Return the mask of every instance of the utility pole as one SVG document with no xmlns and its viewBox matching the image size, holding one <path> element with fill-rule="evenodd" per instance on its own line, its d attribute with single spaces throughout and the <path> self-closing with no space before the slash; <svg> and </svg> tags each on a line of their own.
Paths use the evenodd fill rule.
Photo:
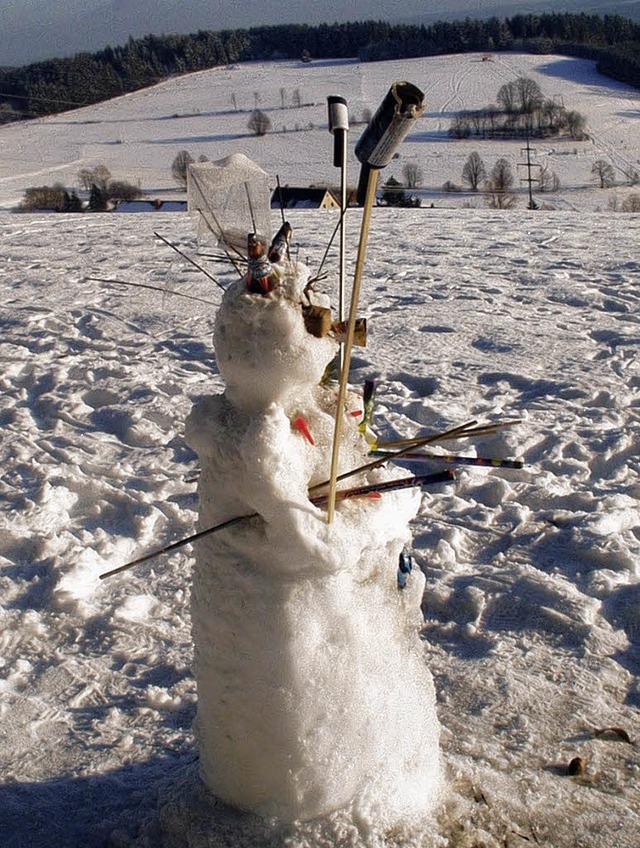
<svg viewBox="0 0 640 848">
<path fill-rule="evenodd" d="M 528 208 L 534 210 L 539 208 L 533 196 L 533 183 L 540 183 L 540 178 L 532 176 L 532 168 L 542 168 L 539 164 L 531 162 L 531 154 L 536 152 L 530 146 L 529 138 L 527 138 L 527 144 L 525 148 L 521 148 L 521 153 L 526 153 L 526 162 L 518 163 L 518 167 L 527 167 L 527 176 L 520 181 L 527 183 L 529 198 Z"/>
</svg>

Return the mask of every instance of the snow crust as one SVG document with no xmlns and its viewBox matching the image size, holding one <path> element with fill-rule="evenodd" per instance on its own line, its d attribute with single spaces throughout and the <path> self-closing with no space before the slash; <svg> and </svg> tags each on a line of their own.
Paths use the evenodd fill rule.
<svg viewBox="0 0 640 848">
<path fill-rule="evenodd" d="M 424 577 L 412 580 L 411 590 L 399 594 L 396 579 L 398 556 L 410 537 L 408 522 L 418 511 L 421 495 L 413 490 L 386 494 L 379 500 L 344 502 L 330 526 L 323 510 L 309 503 L 308 489 L 328 479 L 337 389 L 320 387 L 319 380 L 338 348 L 330 338 L 315 339 L 306 329 L 300 303 L 309 272 L 305 265 L 289 263 L 279 286 L 269 297 L 248 294 L 243 280 L 228 288 L 216 317 L 214 336 L 217 363 L 227 385 L 224 394 L 202 398 L 187 421 L 186 436 L 201 460 L 199 527 L 206 528 L 240 515 L 260 516 L 203 540 L 198 546 L 192 595 L 201 772 L 213 793 L 236 806 L 289 822 L 325 816 L 342 807 L 371 817 L 380 829 L 428 813 L 439 795 L 439 728 L 435 712 L 435 694 L 417 634 Z M 351 412 L 362 415 L 362 398 L 349 396 L 339 473 L 367 463 L 369 448 Z M 398 469 L 374 470 L 352 479 L 352 485 L 406 476 Z M 300 415 L 307 421 L 313 444 L 293 424 Z"/>
</svg>

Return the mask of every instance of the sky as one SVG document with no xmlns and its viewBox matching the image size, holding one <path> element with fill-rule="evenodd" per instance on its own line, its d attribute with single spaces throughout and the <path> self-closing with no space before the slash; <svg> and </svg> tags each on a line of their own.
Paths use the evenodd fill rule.
<svg viewBox="0 0 640 848">
<path fill-rule="evenodd" d="M 304 0 L 287 6 L 284 19 L 282 3 L 277 0 L 238 4 L 230 0 L 191 0 L 186 4 L 181 0 L 51 0 L 0 0 L 0 67 L 27 63 L 84 51 L 96 51 L 108 45 L 122 44 L 129 36 L 140 37 L 148 33 L 191 32 L 200 29 L 223 29 L 282 23 L 319 23 L 338 20 L 380 19 L 394 21 L 426 21 L 467 16 L 484 17 L 550 9 L 596 12 L 617 11 L 640 19 L 640 0 L 507 0 L 366 0 L 333 3 Z"/>
</svg>

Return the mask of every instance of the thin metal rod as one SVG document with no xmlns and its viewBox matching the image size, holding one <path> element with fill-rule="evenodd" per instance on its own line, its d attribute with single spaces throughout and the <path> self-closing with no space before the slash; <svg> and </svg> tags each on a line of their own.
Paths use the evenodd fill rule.
<svg viewBox="0 0 640 848">
<path fill-rule="evenodd" d="M 342 425 L 351 357 L 353 346 L 358 302 L 362 278 L 372 211 L 375 201 L 378 173 L 377 169 L 371 169 L 368 180 L 354 277 L 346 339 L 345 343 L 343 367 L 340 379 L 335 421 L 331 461 L 329 496 L 327 506 L 327 523 L 332 523 L 335 511 L 337 476 Z"/>
<path fill-rule="evenodd" d="M 340 204 L 341 208 L 340 223 L 339 265 L 338 321 L 344 322 L 345 295 L 346 239 L 347 184 L 347 155 L 346 132 L 340 131 L 342 135 L 340 173 Z M 339 348 L 338 367 L 338 379 L 340 379 L 345 366 L 345 345 L 341 343 Z"/>
<path fill-rule="evenodd" d="M 256 227 L 256 222 L 252 203 L 249 190 L 249 184 L 245 180 L 244 185 L 250 216 L 252 224 L 252 231 L 258 235 Z"/>
<path fill-rule="evenodd" d="M 315 276 L 316 279 L 319 278 L 327 258 L 330 249 L 337 234 L 340 229 L 346 210 L 341 210 L 339 219 L 333 231 L 328 243 L 321 261 Z"/>
<path fill-rule="evenodd" d="M 337 492 L 339 499 L 351 499 L 372 494 L 398 490 L 411 487 L 433 485 L 443 482 L 451 482 L 454 478 L 453 474 L 449 471 L 432 474 L 414 476 L 355 487 Z M 132 568 L 162 554 L 171 553 L 206 536 L 211 535 L 247 519 L 259 517 L 259 513 L 253 513 L 249 515 L 240 516 L 230 519 L 222 523 L 190 535 L 164 547 L 150 552 L 114 569 L 99 575 L 99 579 L 103 580 Z M 324 505 L 329 495 L 321 494 L 310 498 L 310 502 L 317 506 Z"/>
<path fill-rule="evenodd" d="M 86 280 L 110 284 L 115 284 L 130 287 L 143 288 L 162 293 L 164 295 L 175 295 L 187 299 L 213 306 L 218 306 L 214 302 L 192 295 L 173 290 L 164 289 L 158 286 L 154 286 L 149 284 L 136 283 L 109 278 L 87 277 Z"/>
<path fill-rule="evenodd" d="M 158 233 L 154 231 L 154 235 L 189 262 L 215 284 L 223 291 L 225 290 L 221 283 L 199 264 L 164 237 Z"/>
<path fill-rule="evenodd" d="M 228 520 L 214 527 L 203 530 L 198 532 L 160 549 L 153 551 L 123 565 L 99 575 L 99 579 L 105 579 L 141 564 L 158 555 L 175 551 L 187 545 L 215 532 L 222 530 L 248 518 L 256 517 L 259 514 L 255 514 L 236 517 Z"/>
<path fill-rule="evenodd" d="M 281 215 L 282 223 L 285 224 L 284 205 L 282 191 L 279 175 L 276 175 L 276 180 L 280 211 Z"/>
</svg>

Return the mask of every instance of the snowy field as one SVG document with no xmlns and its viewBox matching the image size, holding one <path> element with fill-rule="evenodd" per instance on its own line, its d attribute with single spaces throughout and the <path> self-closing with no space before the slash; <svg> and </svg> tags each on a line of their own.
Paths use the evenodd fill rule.
<svg viewBox="0 0 640 848">
<path fill-rule="evenodd" d="M 403 144 L 399 157 L 384 174 L 403 181 L 402 167 L 408 163 L 417 164 L 425 176 L 421 193 L 424 205 L 455 206 L 484 204 L 476 195 L 443 194 L 440 189 L 446 180 L 462 185 L 462 168 L 471 150 L 478 150 L 489 171 L 499 156 L 507 158 L 517 181 L 526 178 L 524 141 L 451 141 L 447 134 L 453 116 L 461 110 L 478 109 L 494 103 L 500 86 L 524 75 L 538 82 L 544 97 L 585 115 L 590 139 L 579 143 L 566 138 L 534 141 L 532 161 L 558 174 L 562 190 L 539 198 L 556 209 L 607 209 L 612 195 L 622 201 L 631 192 L 625 174 L 634 169 L 640 172 L 640 137 L 637 130 L 640 92 L 597 73 L 593 62 L 549 55 L 494 54 L 490 62 L 477 53 L 402 61 L 362 64 L 355 61 L 323 61 L 307 65 L 292 62 L 258 63 L 211 70 L 169 80 L 157 86 L 98 105 L 30 122 L 0 127 L 0 209 L 16 206 L 26 187 L 59 181 L 73 188 L 79 169 L 105 164 L 115 178 L 129 180 L 156 198 L 176 193 L 169 166 L 178 151 L 185 148 L 196 158 L 202 154 L 214 160 L 242 151 L 285 185 L 339 184 L 338 172 L 330 167 L 331 141 L 327 129 L 327 94 L 346 96 L 353 124 L 349 140 L 353 148 L 364 126 L 358 122 L 366 109 L 374 111 L 394 79 L 407 79 L 424 89 L 427 109 L 418 127 Z M 274 130 L 261 139 L 250 135 L 247 126 L 248 116 L 256 104 L 270 116 Z M 600 158 L 613 165 L 617 187 L 598 192 L 590 168 Z M 521 184 L 520 208 L 527 205 L 525 186 Z M 350 182 L 356 184 L 358 172 L 352 167 Z"/>
<path fill-rule="evenodd" d="M 490 437 L 443 446 L 452 450 L 525 460 L 523 471 L 459 468 L 456 485 L 427 493 L 413 529 L 415 557 L 428 578 L 424 601 L 424 658 L 436 681 L 447 787 L 436 820 L 414 834 L 375 838 L 356 822 L 323 821 L 276 832 L 252 818 L 220 808 L 211 819 L 185 799 L 197 765 L 192 726 L 196 703 L 189 615 L 191 550 L 164 557 L 102 582 L 97 575 L 145 551 L 194 531 L 197 458 L 184 442 L 184 421 L 195 399 L 222 389 L 210 336 L 220 290 L 153 235 L 154 230 L 194 256 L 196 235 L 188 215 L 0 216 L 1 368 L 0 656 L 0 844 L 9 848 L 161 846 L 348 846 L 638 848 L 640 828 L 640 462 L 639 216 L 586 211 L 512 212 L 430 209 L 374 212 L 360 311 L 369 320 L 369 345 L 356 353 L 351 384 L 375 376 L 379 387 L 374 426 L 383 437 L 403 437 L 468 421 L 521 419 L 521 423 Z M 210 137 L 215 117 L 153 121 L 166 109 L 205 108 L 203 78 L 241 79 L 248 100 L 264 78 L 260 66 L 192 76 L 86 111 L 102 124 L 79 125 L 82 113 L 0 131 L 5 147 L 1 196 L 10 207 L 26 184 L 72 178 L 79 167 L 104 162 L 117 177 L 135 178 L 138 165 L 144 185 L 169 188 L 168 164 L 180 146 L 217 158 L 237 150 L 237 141 Z M 306 67 L 262 85 L 264 99 L 279 99 L 279 85 L 296 85 L 320 104 L 311 120 L 322 121 L 326 93 L 343 93 L 373 108 L 395 77 L 424 78 L 429 102 L 441 99 L 441 112 L 488 101 L 477 74 L 542 69 L 555 63 L 576 70 L 551 81 L 597 127 L 596 148 L 567 156 L 589 183 L 589 158 L 604 151 L 636 158 L 637 93 L 592 74 L 589 63 L 510 56 L 475 65 L 465 56 L 396 65 L 327 65 L 318 87 L 304 88 Z M 285 182 L 330 174 L 330 140 L 326 129 L 242 142 L 242 150 Z M 318 267 L 337 218 L 331 212 L 298 212 L 290 215 L 300 259 Z M 419 154 L 426 174 L 438 155 L 459 170 L 466 153 L 437 137 L 438 114 L 429 113 L 430 137 L 404 144 L 401 162 Z M 164 293 L 91 281 L 90 276 L 157 285 Z M 361 212 L 349 216 L 350 258 L 354 257 Z M 606 193 L 583 189 L 584 209 L 596 209 Z M 325 289 L 335 296 L 337 259 L 331 253 Z M 173 290 L 204 298 L 208 306 L 170 294 Z M 568 764 L 578 756 L 585 769 L 569 776 Z M 603 108 L 587 110 L 577 92 Z M 176 144 L 160 141 L 167 125 Z"/>
</svg>

